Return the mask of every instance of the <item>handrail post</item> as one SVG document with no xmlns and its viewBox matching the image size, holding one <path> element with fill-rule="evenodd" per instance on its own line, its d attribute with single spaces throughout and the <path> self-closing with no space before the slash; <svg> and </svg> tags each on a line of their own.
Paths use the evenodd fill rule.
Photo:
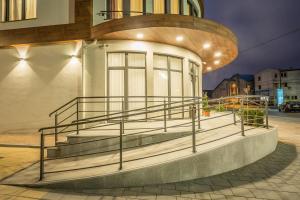
<svg viewBox="0 0 300 200">
<path fill-rule="evenodd" d="M 241 117 L 241 128 L 242 136 L 245 136 L 244 123 L 244 111 L 243 107 L 244 101 L 242 98 L 240 102 Z"/>
<path fill-rule="evenodd" d="M 119 170 L 122 170 L 123 156 L 123 136 L 124 122 L 125 121 L 121 120 L 120 125 L 120 137 L 119 135 L 120 142 L 119 140 L 120 144 L 119 150 L 120 158 L 119 156 L 120 161 Z"/>
<path fill-rule="evenodd" d="M 79 118 L 79 98 L 77 98 L 76 107 L 76 118 L 77 122 L 75 123 L 77 123 L 76 128 L 76 132 L 78 136 L 79 133 L 79 126 L 78 122 Z"/>
<path fill-rule="evenodd" d="M 236 112 L 234 108 L 233 110 L 233 115 L 234 125 L 236 125 Z"/>
<path fill-rule="evenodd" d="M 42 181 L 44 177 L 44 134 L 42 130 L 40 140 L 40 179 L 38 180 Z"/>
<path fill-rule="evenodd" d="M 58 127 L 57 129 L 58 121 L 58 116 L 56 112 L 55 115 L 55 146 L 57 144 L 58 138 Z"/>
<path fill-rule="evenodd" d="M 167 121 L 166 116 L 167 118 L 166 114 L 167 116 L 166 109 L 167 109 L 166 106 L 166 100 L 164 97 L 164 132 L 167 132 Z"/>
<path fill-rule="evenodd" d="M 196 110 L 195 103 L 192 108 L 192 137 L 193 149 L 193 153 L 196 153 L 196 137 L 195 122 L 195 114 Z"/>
<path fill-rule="evenodd" d="M 268 105 L 268 101 L 266 98 L 265 103 L 265 113 L 266 117 L 265 115 L 266 119 L 266 128 L 269 129 L 269 118 Z"/>
<path fill-rule="evenodd" d="M 198 129 L 201 129 L 201 116 L 200 111 L 201 113 L 200 105 L 200 101 L 198 97 Z"/>
</svg>

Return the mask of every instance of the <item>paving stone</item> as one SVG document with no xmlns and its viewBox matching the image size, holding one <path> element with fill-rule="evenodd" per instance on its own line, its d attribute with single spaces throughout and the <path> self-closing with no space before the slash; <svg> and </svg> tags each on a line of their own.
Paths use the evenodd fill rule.
<svg viewBox="0 0 300 200">
<path fill-rule="evenodd" d="M 232 188 L 231 191 L 233 192 L 234 196 L 246 197 L 251 198 L 251 197 L 255 197 L 251 192 L 249 189 L 245 188 Z"/>
<path fill-rule="evenodd" d="M 266 199 L 277 200 L 282 200 L 282 199 L 277 192 L 273 191 L 266 190 L 250 189 L 253 194 L 254 194 L 256 198 Z"/>
<path fill-rule="evenodd" d="M 285 200 L 298 200 L 300 199 L 300 195 L 299 193 L 297 194 L 298 193 L 284 192 L 280 192 L 279 194 L 282 199 Z"/>
<path fill-rule="evenodd" d="M 300 192 L 300 189 L 293 185 L 283 184 L 276 184 L 277 187 L 279 191 L 288 192 Z"/>
<path fill-rule="evenodd" d="M 196 197 L 195 193 L 191 193 L 187 192 L 188 193 L 182 192 L 180 196 L 180 197 L 187 198 L 196 198 Z"/>
<path fill-rule="evenodd" d="M 162 195 L 158 195 L 156 199 L 159 200 L 176 200 L 176 196 L 170 196 Z"/>
<path fill-rule="evenodd" d="M 215 194 L 211 193 L 210 196 L 212 200 L 226 200 L 226 196 L 224 195 Z"/>
<path fill-rule="evenodd" d="M 206 200 L 210 200 L 211 198 L 209 193 L 195 193 L 196 197 L 196 199 Z"/>
<path fill-rule="evenodd" d="M 48 192 L 41 191 L 35 190 L 31 190 L 32 189 L 28 190 L 23 191 L 25 192 L 20 193 L 20 196 L 25 197 L 39 199 L 43 198 Z"/>
<path fill-rule="evenodd" d="M 142 200 L 155 200 L 156 198 L 156 194 L 150 195 L 152 194 L 144 193 L 137 193 L 139 194 L 135 197 Z"/>
<path fill-rule="evenodd" d="M 226 196 L 226 199 L 229 200 L 249 200 L 245 197 L 231 196 Z"/>
<path fill-rule="evenodd" d="M 210 185 L 203 185 L 195 184 L 191 184 L 189 187 L 189 191 L 194 192 L 207 192 L 212 191 L 212 189 Z"/>
<path fill-rule="evenodd" d="M 57 200 L 62 198 L 63 196 L 63 194 L 54 192 L 49 192 L 43 196 L 43 199 L 50 200 Z"/>
</svg>

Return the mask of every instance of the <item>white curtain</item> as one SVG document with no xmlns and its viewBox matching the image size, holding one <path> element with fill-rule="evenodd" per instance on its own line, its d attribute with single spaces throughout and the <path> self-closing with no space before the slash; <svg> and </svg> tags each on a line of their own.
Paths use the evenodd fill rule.
<svg viewBox="0 0 300 200">
<path fill-rule="evenodd" d="M 179 9 L 180 3 L 179 5 L 179 0 L 171 0 L 171 14 L 179 14 Z"/>
<path fill-rule="evenodd" d="M 116 19 L 124 17 L 123 16 L 123 12 L 122 14 L 123 8 L 123 0 L 111 0 L 110 3 L 111 3 L 110 7 L 110 11 L 114 11 L 111 13 L 112 19 Z"/>
<path fill-rule="evenodd" d="M 108 56 L 108 67 L 124 67 L 125 65 L 125 53 L 109 53 Z"/>
<path fill-rule="evenodd" d="M 1 21 L 4 22 L 5 22 L 6 18 L 6 2 L 7 1 L 3 0 L 1 2 Z"/>
<path fill-rule="evenodd" d="M 167 60 L 167 56 L 159 55 L 154 55 L 154 62 L 153 60 L 154 64 L 153 63 L 155 69 L 156 68 L 160 68 L 167 69 L 168 64 L 166 63 L 168 63 Z"/>
<path fill-rule="evenodd" d="M 128 96 L 129 96 L 128 100 L 129 104 L 128 103 L 129 110 L 136 109 L 145 108 L 146 103 L 145 102 L 146 100 L 145 95 L 146 97 L 145 82 L 145 69 L 128 69 Z M 131 117 L 131 119 L 133 118 L 138 119 L 138 118 L 142 119 L 145 118 L 145 115 L 137 115 L 139 116 Z M 130 98 L 130 96 L 135 96 L 135 98 Z M 136 96 L 141 96 L 137 98 Z"/>
<path fill-rule="evenodd" d="M 26 0 L 26 8 L 25 6 L 26 12 L 26 19 L 30 19 L 38 17 L 37 16 L 37 0 Z"/>
<path fill-rule="evenodd" d="M 133 53 L 129 53 L 128 56 L 128 66 L 131 67 L 145 67 L 145 54 Z"/>
<path fill-rule="evenodd" d="M 124 70 L 109 70 L 109 96 L 124 96 Z M 111 98 L 110 103 L 110 111 L 115 111 L 117 112 L 122 110 L 122 103 L 118 102 L 123 100 L 121 99 L 123 98 Z"/>
<path fill-rule="evenodd" d="M 142 13 L 143 11 L 143 0 L 130 0 L 130 11 L 133 11 L 130 14 L 131 16 L 142 15 L 141 11 Z"/>
<path fill-rule="evenodd" d="M 182 59 L 180 58 L 170 57 L 170 68 L 173 70 L 177 70 L 182 71 Z"/>
<path fill-rule="evenodd" d="M 22 0 L 10 0 L 9 3 L 10 3 L 9 8 L 9 20 L 12 21 L 18 20 L 22 20 Z"/>
<path fill-rule="evenodd" d="M 165 13 L 165 0 L 153 0 L 153 13 L 156 14 L 161 14 Z"/>
</svg>

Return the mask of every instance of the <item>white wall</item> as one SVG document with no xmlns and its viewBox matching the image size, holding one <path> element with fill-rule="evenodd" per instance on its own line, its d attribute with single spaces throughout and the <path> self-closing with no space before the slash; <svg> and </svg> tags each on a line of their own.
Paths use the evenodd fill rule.
<svg viewBox="0 0 300 200">
<path fill-rule="evenodd" d="M 75 0 L 38 0 L 37 3 L 37 18 L 28 20 L 11 22 L 0 23 L 0 30 L 4 30 L 24 28 L 44 26 L 64 24 L 74 23 L 75 15 Z M 2 16 L 2 9 L 0 9 L 0 16 Z M 1 2 L 0 5 L 1 7 Z"/>
<path fill-rule="evenodd" d="M 0 133 L 7 132 L 28 132 L 35 131 L 44 126 L 53 125 L 53 121 L 49 119 L 48 114 L 66 102 L 76 97 L 81 95 L 81 76 L 82 66 L 80 58 L 72 58 L 71 55 L 76 54 L 80 54 L 81 42 L 69 42 L 71 43 L 62 44 L 39 46 L 22 46 L 6 49 L 0 49 Z M 19 60 L 20 57 L 26 57 L 25 61 Z"/>
</svg>

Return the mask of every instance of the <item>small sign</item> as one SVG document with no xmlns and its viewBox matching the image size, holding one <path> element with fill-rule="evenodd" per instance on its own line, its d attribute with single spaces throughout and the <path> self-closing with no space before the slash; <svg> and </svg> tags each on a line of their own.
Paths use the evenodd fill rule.
<svg viewBox="0 0 300 200">
<path fill-rule="evenodd" d="M 284 103 L 284 96 L 283 89 L 277 89 L 277 104 L 280 105 Z"/>
</svg>

